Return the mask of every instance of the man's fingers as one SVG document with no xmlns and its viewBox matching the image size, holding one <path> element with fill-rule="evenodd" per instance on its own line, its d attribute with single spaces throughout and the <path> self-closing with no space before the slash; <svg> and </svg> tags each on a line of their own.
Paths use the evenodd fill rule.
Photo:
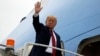
<svg viewBox="0 0 100 56">
<path fill-rule="evenodd" d="M 35 7 L 41 7 L 41 2 L 37 2 L 35 5 Z"/>
<path fill-rule="evenodd" d="M 41 2 L 37 2 L 36 5 L 41 5 Z"/>
<path fill-rule="evenodd" d="M 41 6 L 41 2 L 37 2 L 35 5 L 35 13 L 39 13 L 41 11 L 42 7 Z"/>
</svg>

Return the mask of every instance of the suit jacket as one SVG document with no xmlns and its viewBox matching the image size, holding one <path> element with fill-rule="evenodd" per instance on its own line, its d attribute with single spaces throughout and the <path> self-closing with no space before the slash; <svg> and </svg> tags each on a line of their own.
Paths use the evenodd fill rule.
<svg viewBox="0 0 100 56">
<path fill-rule="evenodd" d="M 36 32 L 36 38 L 35 43 L 46 44 L 44 45 L 49 45 L 49 43 L 51 35 L 48 27 L 44 26 L 43 24 L 39 22 L 39 16 L 35 17 L 33 15 L 33 25 Z M 48 48 L 39 46 L 33 46 L 33 47 L 29 55 L 30 56 L 51 56 L 51 53 L 48 53 L 44 51 Z M 61 48 L 60 40 L 60 36 L 55 32 L 56 37 L 57 41 L 57 47 L 60 48 Z M 56 56 L 62 56 L 61 53 L 61 51 L 57 50 L 56 51 Z"/>
</svg>

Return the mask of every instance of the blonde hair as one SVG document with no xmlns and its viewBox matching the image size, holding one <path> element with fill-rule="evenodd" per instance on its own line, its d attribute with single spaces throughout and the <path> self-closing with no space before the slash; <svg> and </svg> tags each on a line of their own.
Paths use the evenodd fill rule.
<svg viewBox="0 0 100 56">
<path fill-rule="evenodd" d="M 57 20 L 55 16 L 51 15 L 49 15 L 48 17 L 47 15 L 46 22 L 48 18 L 54 18 L 56 21 L 57 23 Z"/>
<path fill-rule="evenodd" d="M 52 15 L 50 15 L 48 16 L 46 17 L 49 18 L 51 17 L 56 19 L 56 17 Z"/>
</svg>

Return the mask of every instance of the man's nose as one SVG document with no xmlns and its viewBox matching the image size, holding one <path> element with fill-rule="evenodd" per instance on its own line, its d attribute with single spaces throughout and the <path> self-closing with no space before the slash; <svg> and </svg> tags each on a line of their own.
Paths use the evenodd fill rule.
<svg viewBox="0 0 100 56">
<path fill-rule="evenodd" d="M 51 24 L 54 22 L 49 22 Z"/>
<path fill-rule="evenodd" d="M 53 21 L 50 21 L 50 23 L 53 23 Z"/>
</svg>

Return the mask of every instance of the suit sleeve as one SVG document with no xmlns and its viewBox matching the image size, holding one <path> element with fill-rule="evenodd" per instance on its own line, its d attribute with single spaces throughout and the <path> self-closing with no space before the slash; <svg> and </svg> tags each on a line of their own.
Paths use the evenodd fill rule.
<svg viewBox="0 0 100 56">
<path fill-rule="evenodd" d="M 57 56 L 62 56 L 62 52 L 60 51 L 59 50 L 59 55 Z M 60 44 L 59 48 L 61 48 L 61 43 Z M 61 39 L 60 41 L 61 42 Z"/>
<path fill-rule="evenodd" d="M 42 26 L 44 25 L 40 23 L 39 20 L 39 14 L 38 16 L 34 16 L 33 14 L 33 25 L 36 32 L 39 32 L 41 30 L 41 26 Z"/>
<path fill-rule="evenodd" d="M 56 32 L 56 34 L 58 38 L 58 46 L 59 44 L 58 48 L 61 48 L 61 41 L 60 37 Z M 57 51 L 57 56 L 62 56 L 62 52 L 58 50 Z"/>
</svg>

